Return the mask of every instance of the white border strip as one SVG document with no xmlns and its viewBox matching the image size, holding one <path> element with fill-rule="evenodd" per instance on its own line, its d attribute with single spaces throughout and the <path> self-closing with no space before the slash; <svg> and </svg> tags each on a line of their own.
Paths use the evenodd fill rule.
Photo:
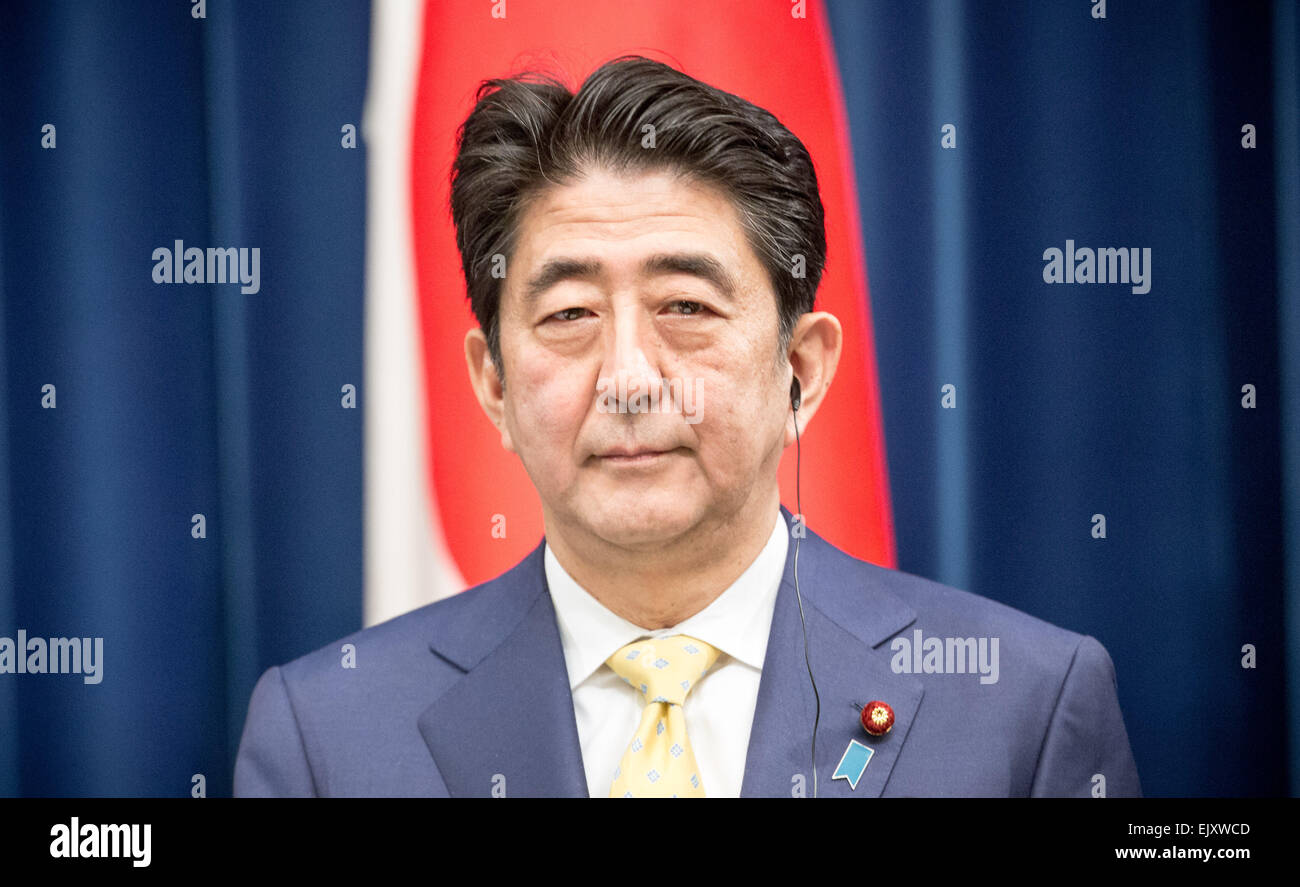
<svg viewBox="0 0 1300 887">
<path fill-rule="evenodd" d="M 370 47 L 370 67 L 362 126 L 367 153 L 367 195 L 365 333 L 365 382 L 360 393 L 365 412 L 364 623 L 368 627 L 463 589 L 465 584 L 449 553 L 431 494 L 427 470 L 426 399 L 412 247 L 410 161 L 413 115 L 423 29 L 423 3 L 416 0 L 378 0 L 374 3 Z"/>
</svg>

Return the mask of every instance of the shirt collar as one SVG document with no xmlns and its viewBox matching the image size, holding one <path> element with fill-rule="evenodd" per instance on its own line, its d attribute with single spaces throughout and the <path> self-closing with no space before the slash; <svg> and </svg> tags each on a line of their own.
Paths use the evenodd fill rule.
<svg viewBox="0 0 1300 887">
<path fill-rule="evenodd" d="M 564 570 L 547 542 L 544 554 L 545 574 L 558 621 L 571 690 L 583 682 L 621 647 L 640 638 L 688 634 L 759 670 L 763 664 L 777 593 L 783 577 L 788 548 L 788 529 L 779 508 L 773 528 L 765 546 L 745 571 L 707 607 L 674 627 L 650 631 L 621 618 L 595 599 Z"/>
</svg>

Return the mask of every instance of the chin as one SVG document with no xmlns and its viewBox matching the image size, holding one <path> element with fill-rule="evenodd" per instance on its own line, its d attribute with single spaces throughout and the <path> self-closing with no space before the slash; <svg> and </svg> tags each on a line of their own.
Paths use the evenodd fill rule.
<svg viewBox="0 0 1300 887">
<path fill-rule="evenodd" d="M 628 547 L 653 546 L 673 539 L 693 527 L 697 521 L 696 509 L 680 495 L 659 495 L 629 492 L 626 497 L 616 495 L 585 511 L 589 516 L 585 521 L 594 533 L 611 543 Z"/>
</svg>

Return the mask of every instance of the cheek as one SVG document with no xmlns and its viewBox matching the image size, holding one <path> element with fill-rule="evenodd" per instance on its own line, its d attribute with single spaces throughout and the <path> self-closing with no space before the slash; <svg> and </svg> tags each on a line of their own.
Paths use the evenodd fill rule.
<svg viewBox="0 0 1300 887">
<path fill-rule="evenodd" d="M 704 377 L 698 386 L 697 403 L 701 420 L 697 427 L 702 450 L 717 472 L 727 475 L 752 471 L 771 443 L 767 440 L 773 433 L 770 381 L 761 373 L 734 374 L 729 372 Z M 752 362 L 740 365 L 756 366 Z"/>
<path fill-rule="evenodd" d="M 567 452 L 576 436 L 589 399 L 585 395 L 571 367 L 566 374 L 562 368 L 549 366 L 544 362 L 529 364 L 520 362 L 508 376 L 510 411 L 513 418 L 511 432 L 522 457 L 532 456 L 534 460 L 548 452 L 555 451 Z"/>
</svg>

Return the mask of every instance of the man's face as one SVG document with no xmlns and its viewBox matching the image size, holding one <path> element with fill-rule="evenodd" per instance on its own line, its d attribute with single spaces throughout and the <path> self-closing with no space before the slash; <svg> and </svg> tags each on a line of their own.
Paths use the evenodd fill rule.
<svg viewBox="0 0 1300 887">
<path fill-rule="evenodd" d="M 778 324 L 775 295 L 764 269 L 748 243 L 734 207 L 722 191 L 663 172 L 622 175 L 596 170 L 581 180 L 543 192 L 524 213 L 502 290 L 499 318 L 505 381 L 501 441 L 520 457 L 543 502 L 547 516 L 621 546 L 652 549 L 698 528 L 724 525 L 774 491 L 788 413 L 789 366 L 776 361 Z"/>
</svg>

